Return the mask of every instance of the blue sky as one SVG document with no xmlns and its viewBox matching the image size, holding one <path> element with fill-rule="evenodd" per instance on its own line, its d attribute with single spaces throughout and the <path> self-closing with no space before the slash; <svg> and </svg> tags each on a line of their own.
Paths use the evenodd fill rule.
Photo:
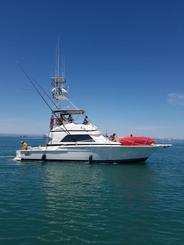
<svg viewBox="0 0 184 245">
<path fill-rule="evenodd" d="M 158 137 L 179 137 L 184 138 L 184 17 L 184 1 L 140 1 L 133 0 L 125 1 L 68 0 L 42 1 L 7 1 L 0 2 L 0 71 L 1 75 L 0 84 L 0 133 L 47 133 L 50 113 L 39 97 L 33 90 L 17 66 L 17 62 L 21 62 L 28 73 L 38 81 L 49 92 L 50 86 L 49 78 L 54 74 L 55 64 L 55 52 L 57 40 L 61 37 L 66 66 L 66 77 L 69 83 L 71 99 L 79 107 L 86 109 L 89 116 L 96 125 L 104 132 L 116 132 L 121 135 L 134 134 Z"/>
</svg>

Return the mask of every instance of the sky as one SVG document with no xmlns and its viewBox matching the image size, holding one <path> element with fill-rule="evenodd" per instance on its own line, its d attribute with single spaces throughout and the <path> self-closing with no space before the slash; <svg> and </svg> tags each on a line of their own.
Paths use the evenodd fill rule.
<svg viewBox="0 0 184 245">
<path fill-rule="evenodd" d="M 156 0 L 152 1 L 142 0 L 115 0 L 111 1 L 89 0 L 39 0 L 25 1 L 1 0 L 0 5 L 0 111 L 0 133 L 37 134 L 44 134 L 48 132 L 50 112 L 43 102 L 33 89 L 19 68 L 17 63 L 21 63 L 26 71 L 50 93 L 50 77 L 54 75 L 56 46 L 59 37 L 62 41 L 62 56 L 65 60 L 66 76 L 69 86 L 70 98 L 79 108 L 85 109 L 90 119 L 104 132 L 111 133 L 115 132 L 119 135 L 127 135 L 131 134 L 159 137 L 165 137 L 184 138 L 184 1 Z"/>
</svg>

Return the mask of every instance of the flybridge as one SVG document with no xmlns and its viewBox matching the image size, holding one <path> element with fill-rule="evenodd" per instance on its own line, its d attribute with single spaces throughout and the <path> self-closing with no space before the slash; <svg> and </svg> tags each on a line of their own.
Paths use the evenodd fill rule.
<svg viewBox="0 0 184 245">
<path fill-rule="evenodd" d="M 60 113 L 62 115 L 76 115 L 83 114 L 86 112 L 84 110 L 74 109 L 56 109 L 58 110 L 53 110 L 53 113 Z"/>
</svg>

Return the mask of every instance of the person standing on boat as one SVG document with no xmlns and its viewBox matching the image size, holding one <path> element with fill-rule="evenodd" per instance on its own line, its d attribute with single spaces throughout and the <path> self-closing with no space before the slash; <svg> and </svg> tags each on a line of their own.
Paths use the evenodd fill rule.
<svg viewBox="0 0 184 245">
<path fill-rule="evenodd" d="M 110 136 L 110 140 L 114 142 L 117 141 L 117 138 L 115 133 L 114 133 Z"/>
<path fill-rule="evenodd" d="M 57 123 L 58 125 L 62 125 L 63 123 L 63 118 L 61 113 L 60 115 L 57 119 Z"/>
<path fill-rule="evenodd" d="M 70 113 L 68 117 L 68 122 L 71 123 L 73 122 L 73 119 Z"/>
<path fill-rule="evenodd" d="M 21 142 L 22 148 L 23 150 L 27 150 L 28 148 L 28 144 L 26 142 L 22 141 Z"/>
<path fill-rule="evenodd" d="M 85 125 L 89 123 L 89 121 L 88 116 L 85 116 L 83 123 L 84 125 L 85 123 Z"/>
<path fill-rule="evenodd" d="M 54 124 L 54 115 L 52 113 L 50 120 L 50 128 L 52 131 Z"/>
</svg>

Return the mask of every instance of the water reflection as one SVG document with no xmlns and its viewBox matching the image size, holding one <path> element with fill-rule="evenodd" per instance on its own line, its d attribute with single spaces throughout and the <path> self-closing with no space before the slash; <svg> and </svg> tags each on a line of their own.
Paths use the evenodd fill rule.
<svg viewBox="0 0 184 245">
<path fill-rule="evenodd" d="M 147 164 L 137 165 L 93 165 L 93 166 L 81 164 L 63 164 L 54 163 L 45 165 L 45 179 L 43 188 L 45 195 L 45 205 L 43 211 L 44 220 L 48 222 L 52 232 L 57 232 L 57 238 L 62 240 L 79 239 L 86 237 L 89 240 L 97 240 L 96 234 L 106 236 L 109 243 L 114 241 L 109 237 L 116 233 L 118 238 L 118 234 L 127 231 L 123 224 L 127 223 L 129 225 L 138 225 L 134 215 L 139 211 L 145 212 L 145 205 L 149 206 L 152 201 L 151 191 L 152 181 L 152 171 Z M 46 239 L 50 240 L 52 236 L 48 230 L 45 235 L 39 239 Z M 130 221 L 127 211 L 132 212 L 134 222 Z M 114 226 L 117 226 L 115 231 Z"/>
</svg>

